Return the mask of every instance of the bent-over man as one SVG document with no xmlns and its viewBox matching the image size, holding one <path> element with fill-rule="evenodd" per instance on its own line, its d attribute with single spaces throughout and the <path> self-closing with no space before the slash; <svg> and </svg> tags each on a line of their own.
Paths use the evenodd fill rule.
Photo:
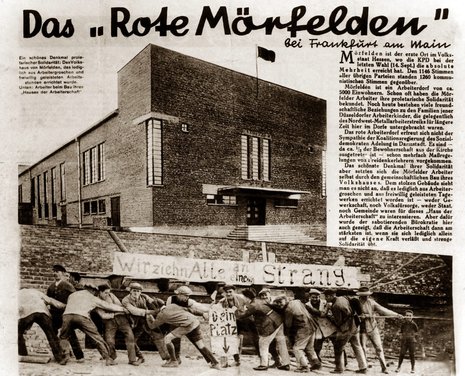
<svg viewBox="0 0 465 376">
<path fill-rule="evenodd" d="M 259 347 L 260 365 L 254 368 L 254 370 L 263 371 L 268 369 L 269 346 L 275 338 L 279 356 L 281 359 L 281 365 L 276 368 L 282 370 L 290 370 L 290 360 L 286 342 L 286 338 L 284 334 L 283 319 L 280 314 L 273 309 L 269 302 L 269 289 L 264 289 L 259 292 L 258 297 L 253 300 L 247 307 L 246 311 L 237 315 L 238 319 L 242 319 L 253 315 L 255 324 L 259 335 Z"/>
<path fill-rule="evenodd" d="M 112 312 L 125 312 L 123 307 L 115 304 L 106 302 L 96 296 L 98 291 L 95 287 L 88 285 L 84 285 L 84 289 L 73 293 L 68 297 L 68 301 L 63 316 L 63 323 L 60 335 L 63 347 L 66 347 L 70 337 L 70 333 L 75 329 L 79 329 L 95 341 L 98 350 L 108 366 L 117 364 L 110 356 L 110 350 L 107 344 L 99 333 L 96 326 L 90 317 L 90 312 L 97 308 Z"/>
<path fill-rule="evenodd" d="M 172 342 L 175 339 L 179 339 L 184 335 L 194 344 L 212 368 L 219 369 L 219 363 L 209 349 L 205 346 L 202 333 L 200 329 L 200 323 L 194 314 L 203 316 L 206 312 L 196 311 L 194 307 L 186 307 L 176 304 L 167 304 L 155 318 L 148 316 L 150 328 L 157 328 L 164 324 L 169 324 L 173 329 L 165 337 L 165 343 L 170 356 L 170 361 L 162 365 L 162 367 L 178 367 L 179 363 L 176 353 L 175 347 Z M 187 301 L 192 292 L 188 286 L 182 286 L 177 289 L 177 298 L 183 300 Z"/>
<path fill-rule="evenodd" d="M 44 332 L 46 336 L 55 359 L 60 365 L 65 365 L 67 361 L 65 355 L 53 326 L 51 315 L 47 305 L 54 307 L 61 310 L 65 309 L 65 304 L 47 296 L 43 293 L 34 289 L 21 289 L 18 294 L 19 302 L 18 339 L 18 351 L 19 355 L 27 356 L 28 354 L 24 337 L 24 333 L 36 322 Z"/>
</svg>

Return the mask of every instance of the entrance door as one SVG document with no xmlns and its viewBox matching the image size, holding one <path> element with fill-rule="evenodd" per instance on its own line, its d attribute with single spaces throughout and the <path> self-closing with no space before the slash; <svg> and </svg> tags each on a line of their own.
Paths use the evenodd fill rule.
<svg viewBox="0 0 465 376">
<path fill-rule="evenodd" d="M 111 225 L 114 227 L 120 227 L 121 223 L 120 222 L 120 198 L 119 196 L 117 197 L 111 197 Z"/>
<path fill-rule="evenodd" d="M 66 226 L 67 224 L 67 212 L 66 205 L 61 205 L 61 224 L 62 226 Z"/>
<path fill-rule="evenodd" d="M 265 225 L 266 204 L 266 200 L 262 198 L 250 198 L 247 202 L 247 225 Z"/>
</svg>

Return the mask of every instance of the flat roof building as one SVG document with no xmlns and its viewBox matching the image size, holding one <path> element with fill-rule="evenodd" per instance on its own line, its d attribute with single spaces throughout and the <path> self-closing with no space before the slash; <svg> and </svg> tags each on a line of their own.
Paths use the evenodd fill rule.
<svg viewBox="0 0 465 376">
<path fill-rule="evenodd" d="M 316 225 L 325 229 L 326 217 L 325 155 L 326 145 L 326 101 L 288 88 L 153 45 L 148 45 L 118 72 L 118 108 L 93 126 L 45 158 L 19 174 L 20 219 L 23 223 L 130 228 L 187 228 L 223 227 L 228 231 L 240 227 L 282 225 L 307 227 Z"/>
</svg>

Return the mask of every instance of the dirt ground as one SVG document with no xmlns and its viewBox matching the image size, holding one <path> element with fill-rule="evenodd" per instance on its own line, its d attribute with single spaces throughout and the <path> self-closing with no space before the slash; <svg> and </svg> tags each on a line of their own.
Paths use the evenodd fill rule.
<svg viewBox="0 0 465 376">
<path fill-rule="evenodd" d="M 19 362 L 19 376 L 68 376 L 81 375 L 104 376 L 143 376 L 164 375 L 182 376 L 186 375 L 195 376 L 202 376 L 219 375 L 226 376 L 271 374 L 276 375 L 290 375 L 295 368 L 295 360 L 292 359 L 291 372 L 269 369 L 264 372 L 254 371 L 253 367 L 258 366 L 258 357 L 251 355 L 242 355 L 240 367 L 231 366 L 217 370 L 209 368 L 202 357 L 182 356 L 182 364 L 177 368 L 161 368 L 162 361 L 156 352 L 148 352 L 144 354 L 146 362 L 137 367 L 129 365 L 125 351 L 118 351 L 117 366 L 105 366 L 104 361 L 100 360 L 100 356 L 97 350 L 85 350 L 85 363 L 78 363 L 72 358 L 66 366 L 61 366 L 52 360 L 48 364 L 27 363 Z M 415 375 L 428 376 L 446 376 L 453 375 L 451 361 L 435 361 L 419 359 L 417 363 Z M 400 373 L 394 373 L 397 365 L 397 360 L 390 360 L 388 369 L 390 374 L 399 376 L 410 375 L 410 361 L 405 359 Z M 310 372 L 316 375 L 330 375 L 330 371 L 334 369 L 332 359 L 324 359 L 323 366 L 320 370 Z M 382 375 L 379 364 L 373 360 L 367 375 Z M 349 359 L 349 364 L 344 374 L 355 375 L 356 363 L 354 359 Z M 234 364 L 231 356 L 228 364 Z"/>
</svg>

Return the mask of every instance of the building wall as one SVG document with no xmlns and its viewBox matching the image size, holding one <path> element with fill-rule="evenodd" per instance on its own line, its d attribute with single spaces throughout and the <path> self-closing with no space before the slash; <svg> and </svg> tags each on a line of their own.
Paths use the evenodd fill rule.
<svg viewBox="0 0 465 376">
<path fill-rule="evenodd" d="M 168 220 L 172 223 L 199 223 L 214 224 L 217 219 L 215 215 L 218 210 L 205 207 L 205 198 L 201 192 L 201 184 L 250 185 L 311 191 L 309 195 L 303 195 L 300 207 L 291 216 L 283 213 L 271 213 L 269 223 L 279 223 L 285 219 L 287 223 L 325 220 L 325 200 L 321 195 L 321 153 L 326 143 L 326 101 L 287 88 L 261 81 L 257 82 L 256 78 L 248 76 L 151 45 L 152 51 L 152 110 L 178 118 L 178 123 L 167 123 L 164 127 L 164 188 L 154 192 L 154 223 L 159 224 Z M 241 180 L 241 135 L 244 131 L 271 137 L 271 182 Z M 179 123 L 187 123 L 190 127 L 189 133 L 182 133 Z M 234 221 L 245 220 L 245 211 L 241 215 L 237 212 Z M 232 211 L 224 210 L 228 218 Z M 171 210 L 173 204 L 177 211 Z"/>
<path fill-rule="evenodd" d="M 308 191 L 300 200 L 298 208 L 291 210 L 274 207 L 272 199 L 267 202 L 267 224 L 289 223 L 294 224 L 325 223 L 326 209 L 325 199 L 322 195 L 322 166 L 321 153 L 326 143 L 326 101 L 248 76 L 149 44 L 118 72 L 118 111 L 78 137 L 78 141 L 59 150 L 32 168 L 33 177 L 66 160 L 67 196 L 65 200 L 68 224 L 94 225 L 97 219 L 102 225 L 110 214 L 111 197 L 120 197 L 122 227 L 141 227 L 167 225 L 188 226 L 233 225 L 245 224 L 245 200 L 238 197 L 238 205 L 229 207 L 207 205 L 202 189 L 202 184 L 229 185 L 242 185 Z M 244 132 L 269 137 L 271 141 L 271 181 L 254 181 L 241 179 L 241 136 Z M 163 185 L 151 187 L 147 185 L 146 136 L 145 120 L 149 115 L 163 119 Z M 105 180 L 78 188 L 78 144 L 82 160 L 82 153 L 100 143 L 105 144 Z M 105 212 L 89 215 L 83 213 L 83 203 L 90 200 L 105 200 Z M 30 197 L 26 173 L 19 178 L 23 186 L 23 197 Z M 33 223 L 54 224 L 56 219 L 38 219 L 36 207 Z M 189 124 L 189 132 L 182 132 L 182 123 Z M 61 219 L 59 209 L 56 220 Z"/>
<path fill-rule="evenodd" d="M 62 214 L 61 207 L 66 204 L 67 219 L 77 224 L 78 216 L 77 211 L 72 205 L 77 202 L 78 197 L 77 168 L 77 151 L 75 142 L 72 142 L 19 176 L 19 182 L 22 186 L 22 192 L 23 202 L 33 204 L 33 224 L 44 224 L 55 223 L 62 220 Z M 57 205 L 57 215 L 54 219 L 52 215 L 52 206 L 51 169 L 56 167 L 57 177 L 54 193 Z M 61 193 L 60 164 L 65 163 L 65 183 L 66 197 L 62 201 Z M 49 216 L 45 218 L 45 213 L 44 204 L 45 200 L 43 182 L 44 176 L 44 172 L 47 172 L 47 200 L 49 208 Z M 37 179 L 40 175 L 40 201 L 42 205 L 42 218 L 39 218 Z M 31 178 L 34 178 L 35 192 L 35 202 L 31 202 Z"/>
</svg>

